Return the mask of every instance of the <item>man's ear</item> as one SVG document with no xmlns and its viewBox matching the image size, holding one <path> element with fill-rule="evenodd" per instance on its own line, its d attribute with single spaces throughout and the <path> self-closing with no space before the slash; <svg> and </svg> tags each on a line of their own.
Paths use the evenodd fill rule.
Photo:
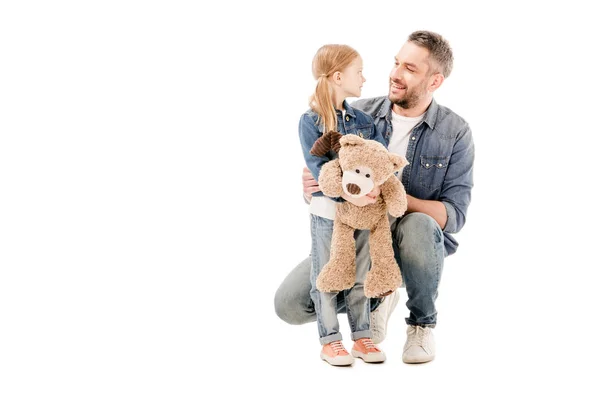
<svg viewBox="0 0 600 400">
<path fill-rule="evenodd" d="M 392 162 L 394 165 L 394 171 L 399 171 L 407 165 L 409 164 L 405 157 L 393 153 L 389 153 L 389 157 Z"/>
<path fill-rule="evenodd" d="M 365 140 L 361 138 L 357 135 L 352 134 L 348 134 L 341 137 L 340 141 L 341 147 L 356 146 L 361 146 L 365 144 Z"/>
<path fill-rule="evenodd" d="M 444 76 L 440 73 L 434 73 L 429 79 L 429 84 L 427 90 L 431 93 L 432 93 L 440 87 L 444 80 Z"/>
</svg>

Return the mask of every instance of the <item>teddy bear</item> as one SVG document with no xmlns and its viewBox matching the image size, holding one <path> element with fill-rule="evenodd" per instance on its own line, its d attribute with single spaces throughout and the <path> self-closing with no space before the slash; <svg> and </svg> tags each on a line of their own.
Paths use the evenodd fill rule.
<svg viewBox="0 0 600 400">
<path fill-rule="evenodd" d="M 364 284 L 364 292 L 367 297 L 380 297 L 390 294 L 402 284 L 402 278 L 399 267 L 395 259 L 389 222 L 387 213 L 395 217 L 403 216 L 407 208 L 407 201 L 405 189 L 394 173 L 402 170 L 408 163 L 404 157 L 391 153 L 380 143 L 373 140 L 366 140 L 356 135 L 342 135 L 338 132 L 331 131 L 326 133 L 317 140 L 311 150 L 312 155 L 322 156 L 333 150 L 339 152 L 339 157 L 326 163 L 322 166 L 318 180 L 319 187 L 323 194 L 330 197 L 340 197 L 343 193 L 354 198 L 359 198 L 369 193 L 378 185 L 381 191 L 375 203 L 361 207 L 355 205 L 348 201 L 337 203 L 329 262 L 323 268 L 316 281 L 317 289 L 322 292 L 338 292 L 353 287 L 356 279 L 356 253 L 354 235 L 355 229 L 370 230 L 369 245 L 370 249 L 371 265 Z"/>
</svg>

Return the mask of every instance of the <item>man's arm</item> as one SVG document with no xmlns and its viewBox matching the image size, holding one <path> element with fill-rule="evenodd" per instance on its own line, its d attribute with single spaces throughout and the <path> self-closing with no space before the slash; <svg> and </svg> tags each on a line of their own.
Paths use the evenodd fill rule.
<svg viewBox="0 0 600 400">
<path fill-rule="evenodd" d="M 444 205 L 441 201 L 429 200 L 422 200 L 409 195 L 407 195 L 408 206 L 406 213 L 419 212 L 426 214 L 432 217 L 438 224 L 443 230 L 446 225 L 448 216 L 447 215 L 446 207 Z"/>
<path fill-rule="evenodd" d="M 457 137 L 440 194 L 439 200 L 423 200 L 407 195 L 408 203 L 407 213 L 412 212 L 422 212 L 434 218 L 441 228 L 447 233 L 456 233 L 462 228 L 465 222 L 467 209 L 470 203 L 473 180 L 474 146 L 470 129 L 467 124 Z"/>
<path fill-rule="evenodd" d="M 439 200 L 446 210 L 447 218 L 445 226 L 440 225 L 446 233 L 455 233 L 461 230 L 466 220 L 467 209 L 471 200 L 471 191 L 473 184 L 474 145 L 470 126 L 466 125 L 458 134 L 449 163 L 445 178 L 441 190 Z"/>
</svg>

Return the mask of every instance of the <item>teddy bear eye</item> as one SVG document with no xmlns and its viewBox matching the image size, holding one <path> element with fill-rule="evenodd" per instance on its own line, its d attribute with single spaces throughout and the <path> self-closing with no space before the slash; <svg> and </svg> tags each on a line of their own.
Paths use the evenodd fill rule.
<svg viewBox="0 0 600 400">
<path fill-rule="evenodd" d="M 360 172 L 357 168 L 355 172 L 358 174 L 360 173 Z"/>
<path fill-rule="evenodd" d="M 366 174 L 366 177 L 369 178 L 370 178 L 370 174 Z"/>
</svg>

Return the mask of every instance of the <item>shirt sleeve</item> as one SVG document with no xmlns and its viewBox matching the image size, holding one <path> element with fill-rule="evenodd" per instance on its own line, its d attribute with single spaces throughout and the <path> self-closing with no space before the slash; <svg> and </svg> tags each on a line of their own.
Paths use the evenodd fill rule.
<svg viewBox="0 0 600 400">
<path fill-rule="evenodd" d="M 443 231 L 449 233 L 456 233 L 460 231 L 464 225 L 466 220 L 467 210 L 471 200 L 471 191 L 473 183 L 474 145 L 470 128 L 467 124 L 464 129 L 458 134 L 449 163 L 445 179 L 441 191 L 439 200 L 444 204 L 447 212 L 447 221 Z"/>
<path fill-rule="evenodd" d="M 322 166 L 327 162 L 331 159 L 326 156 L 317 156 L 310 153 L 312 147 L 316 141 L 322 134 L 319 130 L 317 125 L 314 120 L 307 114 L 303 114 L 299 123 L 299 136 L 304 158 L 307 166 L 317 183 Z M 331 198 L 336 201 L 343 201 L 343 198 Z"/>
</svg>

